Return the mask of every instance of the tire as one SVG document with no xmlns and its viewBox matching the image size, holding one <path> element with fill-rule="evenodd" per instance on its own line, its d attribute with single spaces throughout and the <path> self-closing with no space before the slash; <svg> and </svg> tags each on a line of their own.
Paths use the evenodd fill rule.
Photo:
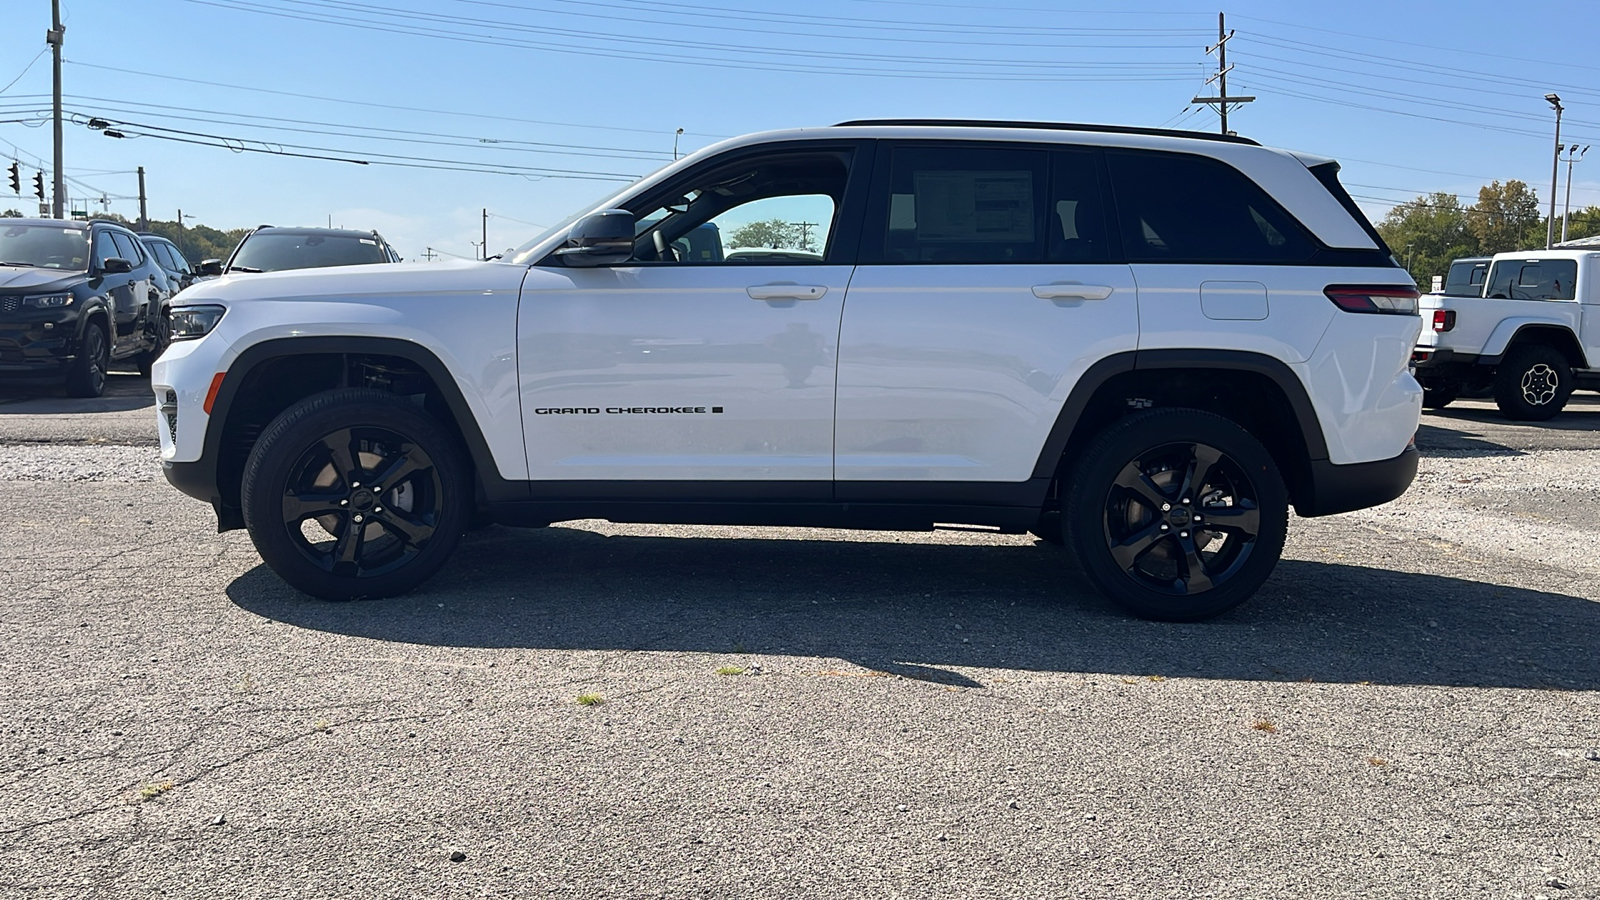
<svg viewBox="0 0 1600 900">
<path fill-rule="evenodd" d="M 158 321 L 155 345 L 150 349 L 137 354 L 133 359 L 140 375 L 146 377 L 150 376 L 155 362 L 170 345 L 170 336 L 171 330 L 170 319 L 164 311 Z"/>
<path fill-rule="evenodd" d="M 78 352 L 69 371 L 66 382 L 67 393 L 72 397 L 93 398 L 103 395 L 110 363 L 110 345 L 106 327 L 101 319 L 97 318 L 89 322 L 79 343 Z"/>
<path fill-rule="evenodd" d="M 366 389 L 340 389 L 315 395 L 289 408 L 268 426 L 249 454 L 243 473 L 241 504 L 247 529 L 264 562 L 289 585 L 326 601 L 394 596 L 421 585 L 445 563 L 468 526 L 472 494 L 468 458 L 453 435 L 415 405 L 397 396 Z"/>
<path fill-rule="evenodd" d="M 1461 385 L 1457 382 L 1449 382 L 1430 386 L 1424 386 L 1423 407 L 1429 409 L 1442 409 L 1461 396 Z"/>
<path fill-rule="evenodd" d="M 1239 605 L 1255 593 L 1279 560 L 1287 533 L 1287 492 L 1277 466 L 1262 443 L 1231 421 L 1211 413 L 1185 409 L 1159 409 L 1133 414 L 1113 424 L 1089 446 L 1070 471 L 1065 518 L 1066 539 L 1091 583 L 1111 600 L 1139 617 L 1165 621 L 1195 621 L 1211 618 Z"/>
<path fill-rule="evenodd" d="M 1525 344 L 1514 347 L 1497 367 L 1494 383 L 1495 403 L 1508 419 L 1523 421 L 1542 421 L 1550 419 L 1564 408 L 1573 390 L 1573 378 L 1565 356 L 1555 348 L 1544 344 Z"/>
</svg>

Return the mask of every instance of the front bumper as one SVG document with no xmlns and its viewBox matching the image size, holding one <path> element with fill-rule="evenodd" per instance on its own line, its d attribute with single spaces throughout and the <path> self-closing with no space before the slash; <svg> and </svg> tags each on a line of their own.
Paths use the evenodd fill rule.
<svg viewBox="0 0 1600 900">
<path fill-rule="evenodd" d="M 1418 468 L 1419 453 L 1412 443 L 1399 455 L 1390 459 L 1371 462 L 1339 465 L 1326 460 L 1311 460 L 1311 489 L 1306 500 L 1295 504 L 1295 511 L 1302 517 L 1318 517 L 1381 505 L 1401 496 L 1413 482 Z"/>
</svg>

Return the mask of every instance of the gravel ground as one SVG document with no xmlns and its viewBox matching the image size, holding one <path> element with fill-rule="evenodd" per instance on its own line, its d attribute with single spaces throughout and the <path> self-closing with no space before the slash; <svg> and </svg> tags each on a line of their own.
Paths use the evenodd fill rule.
<svg viewBox="0 0 1600 900">
<path fill-rule="evenodd" d="M 908 897 L 1600 897 L 1600 568 L 1586 553 L 1600 524 L 1600 438 L 1581 430 L 1546 431 L 1430 416 L 1431 440 L 1467 449 L 1431 450 L 1413 492 L 1380 510 L 1295 523 L 1284 561 L 1255 601 L 1212 623 L 1173 626 L 1129 620 L 1086 591 L 1065 555 L 1023 537 L 952 531 L 910 535 L 778 529 L 623 526 L 589 521 L 529 532 L 494 527 L 471 535 L 441 575 L 412 595 L 379 602 L 328 605 L 295 594 L 264 569 L 243 533 L 216 534 L 209 509 L 172 491 L 156 474 L 153 447 L 85 444 L 0 446 L 0 778 L 0 896 L 29 898 Z"/>
</svg>

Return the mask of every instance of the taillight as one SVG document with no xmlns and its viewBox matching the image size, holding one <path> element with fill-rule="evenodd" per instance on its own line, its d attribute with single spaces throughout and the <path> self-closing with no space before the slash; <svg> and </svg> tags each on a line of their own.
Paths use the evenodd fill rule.
<svg viewBox="0 0 1600 900">
<path fill-rule="evenodd" d="M 1441 309 L 1434 312 L 1433 319 L 1433 330 L 1437 332 L 1448 332 L 1454 328 L 1456 321 L 1456 311 L 1452 310 L 1445 310 Z"/>
<path fill-rule="evenodd" d="M 1325 288 L 1325 295 L 1341 309 L 1348 312 L 1363 313 L 1413 315 L 1417 314 L 1419 293 L 1415 288 L 1390 285 L 1364 286 L 1359 285 L 1336 285 Z"/>
</svg>

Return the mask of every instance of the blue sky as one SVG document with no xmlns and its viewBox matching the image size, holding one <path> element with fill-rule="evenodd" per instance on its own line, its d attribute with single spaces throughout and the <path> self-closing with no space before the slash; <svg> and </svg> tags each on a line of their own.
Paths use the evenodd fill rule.
<svg viewBox="0 0 1600 900">
<path fill-rule="evenodd" d="M 470 258 L 487 207 L 491 253 L 517 244 L 581 206 L 672 159 L 674 139 L 685 152 L 739 133 L 871 117 L 1035 119 L 1217 129 L 1215 113 L 1187 108 L 1216 64 L 1204 49 L 1216 40 L 1217 4 L 1006 0 L 983 6 L 946 0 L 819 0 L 804 5 L 742 0 L 391 0 L 63 0 L 68 193 L 130 218 L 137 216 L 135 167 L 146 168 L 151 217 L 172 220 L 179 209 L 216 228 L 268 223 L 378 228 L 409 259 L 434 250 Z M 1489 179 L 1523 179 L 1548 199 L 1554 118 L 1542 95 L 1555 90 L 1567 106 L 1563 143 L 1600 143 L 1600 67 L 1588 52 L 1600 35 L 1600 3 L 1523 0 L 1510 18 L 1504 3 L 1250 0 L 1228 4 L 1230 92 L 1259 98 L 1230 117 L 1234 130 L 1265 143 L 1339 157 L 1349 189 L 1375 219 L 1394 202 L 1430 191 L 1457 192 L 1469 203 Z M 50 0 L 8 0 L 0 61 L 0 155 L 24 163 L 24 197 L 16 202 L 0 182 L 0 204 L 31 211 L 31 168 L 49 160 L 50 55 L 42 55 Z M 1572 205 L 1600 203 L 1600 151 L 1575 169 Z M 93 115 L 118 123 L 128 139 L 111 139 L 80 124 Z M 368 165 L 295 157 L 286 153 L 368 160 Z"/>
</svg>

